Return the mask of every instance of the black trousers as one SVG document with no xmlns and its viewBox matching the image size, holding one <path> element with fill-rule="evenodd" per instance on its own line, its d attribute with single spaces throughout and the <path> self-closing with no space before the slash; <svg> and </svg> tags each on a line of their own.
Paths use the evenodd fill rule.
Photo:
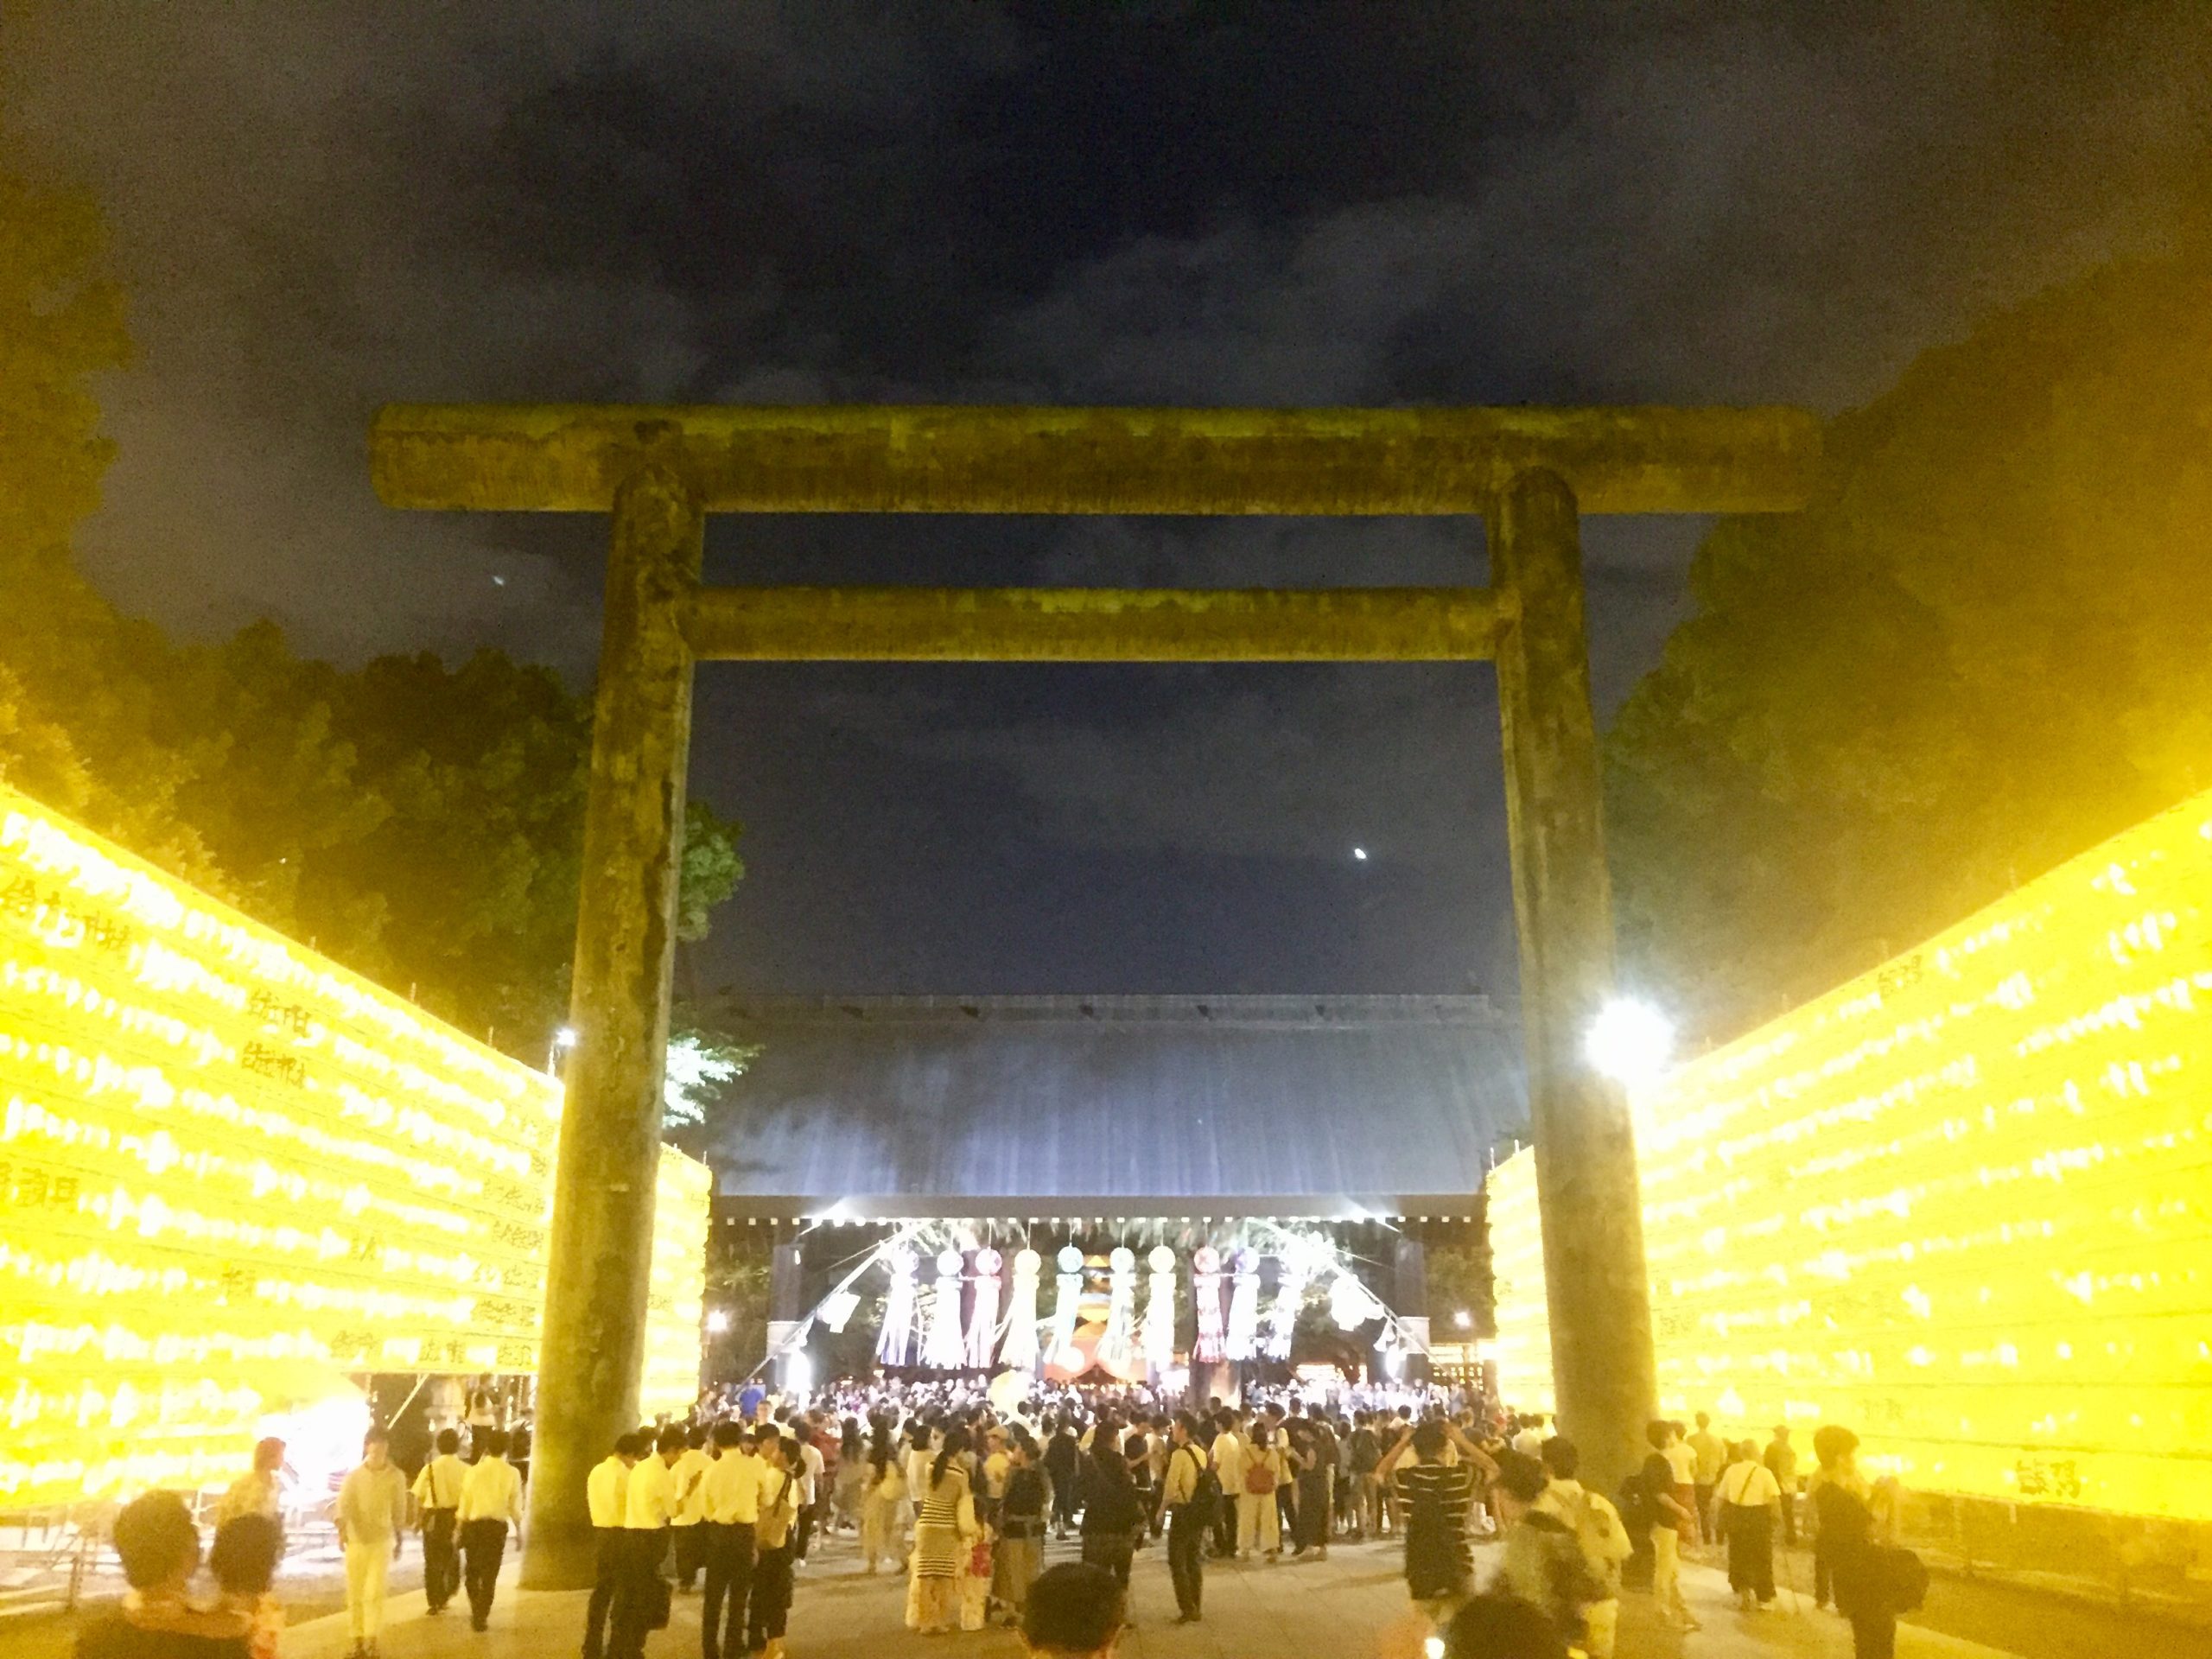
<svg viewBox="0 0 2212 1659">
<path fill-rule="evenodd" d="M 1853 1659 L 1895 1659 L 1897 1620 L 1894 1613 L 1885 1611 L 1878 1612 L 1860 1612 L 1853 1614 L 1850 1618 L 1853 1637 Z"/>
<path fill-rule="evenodd" d="M 760 1653 L 770 1639 L 783 1639 L 792 1595 L 792 1544 L 787 1541 L 783 1546 L 758 1551 L 753 1567 L 747 1643 L 748 1652 Z"/>
<path fill-rule="evenodd" d="M 1179 1613 L 1196 1618 L 1202 1611 L 1204 1531 L 1192 1504 L 1172 1505 L 1168 1516 L 1167 1551 L 1168 1566 Z"/>
<path fill-rule="evenodd" d="M 626 1560 L 623 1550 L 624 1530 L 620 1528 L 595 1527 L 597 1554 L 594 1583 L 588 1606 L 587 1623 L 582 1648 L 583 1659 L 602 1659 L 608 1618 L 621 1586 Z"/>
<path fill-rule="evenodd" d="M 706 1522 L 696 1529 L 705 1534 L 704 1586 L 701 1629 L 702 1659 L 721 1659 L 724 1654 L 734 1656 L 747 1650 L 748 1611 L 754 1570 L 755 1530 L 750 1523 L 729 1524 Z M 725 1603 L 727 1606 L 727 1635 L 723 1629 Z"/>
<path fill-rule="evenodd" d="M 618 1590 L 612 1611 L 607 1659 L 641 1659 L 648 1630 L 647 1619 L 654 1600 L 652 1581 L 658 1576 L 660 1563 L 667 1549 L 669 1528 L 623 1529 L 620 1547 L 624 1558 Z"/>
<path fill-rule="evenodd" d="M 677 1582 L 687 1591 L 692 1588 L 704 1563 L 706 1549 L 706 1523 L 702 1522 L 671 1528 L 674 1568 Z"/>
<path fill-rule="evenodd" d="M 460 1543 L 466 1558 L 465 1580 L 473 1618 L 480 1626 L 490 1616 L 508 1533 L 508 1522 L 501 1519 L 476 1519 L 466 1523 L 460 1528 Z"/>
<path fill-rule="evenodd" d="M 1085 1563 L 1100 1567 L 1113 1573 L 1120 1585 L 1126 1590 L 1129 1583 L 1135 1544 L 1134 1533 L 1128 1530 L 1086 1531 L 1081 1540 L 1081 1558 Z"/>
<path fill-rule="evenodd" d="M 1216 1506 L 1216 1517 L 1213 1527 L 1215 1554 L 1223 1557 L 1234 1556 L 1237 1548 L 1237 1521 L 1236 1503 L 1234 1494 L 1224 1491 Z"/>
<path fill-rule="evenodd" d="M 422 1540 L 424 1592 L 428 1606 L 434 1611 L 440 1610 L 451 1599 L 461 1582 L 461 1569 L 456 1547 L 456 1511 L 451 1509 L 429 1509 L 423 1512 Z"/>
</svg>

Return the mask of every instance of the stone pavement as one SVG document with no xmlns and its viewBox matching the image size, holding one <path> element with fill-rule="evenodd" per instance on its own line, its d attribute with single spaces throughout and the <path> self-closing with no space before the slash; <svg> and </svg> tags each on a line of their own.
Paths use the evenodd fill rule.
<svg viewBox="0 0 2212 1659">
<path fill-rule="evenodd" d="M 1337 1545 L 1328 1562 L 1216 1563 L 1208 1567 L 1205 1621 L 1179 1627 L 1161 1550 L 1141 1552 L 1132 1586 L 1136 1627 L 1122 1639 L 1122 1659 L 1415 1659 L 1422 1630 L 1410 1618 L 1395 1545 Z M 1005 1630 L 925 1638 L 903 1629 L 904 1577 L 861 1575 L 849 1540 L 817 1541 L 815 1559 L 800 1576 L 788 1641 L 793 1659 L 895 1659 L 929 1654 L 1018 1659 L 1020 1643 Z M 1694 1566 L 1685 1571 L 1686 1591 L 1705 1629 L 1684 1638 L 1656 1627 L 1648 1599 L 1631 1597 L 1624 1610 L 1619 1659 L 1849 1659 L 1848 1627 L 1785 1590 L 1775 1610 L 1750 1616 L 1736 1611 L 1719 1572 Z M 425 1615 L 418 1592 L 392 1598 L 381 1643 L 382 1659 L 567 1659 L 579 1651 L 585 1592 L 519 1592 L 512 1586 L 512 1560 L 487 1633 L 473 1633 L 461 1602 L 435 1619 Z M 295 1626 L 283 1640 L 284 1659 L 344 1659 L 350 1643 L 341 1613 Z M 1998 1650 L 1909 1626 L 1900 1631 L 1899 1659 L 2011 1659 Z M 698 1651 L 698 1598 L 677 1597 L 671 1626 L 648 1639 L 647 1659 L 693 1659 Z M 1073 1545 L 1055 1546 L 1050 1560 L 1073 1559 Z"/>
</svg>

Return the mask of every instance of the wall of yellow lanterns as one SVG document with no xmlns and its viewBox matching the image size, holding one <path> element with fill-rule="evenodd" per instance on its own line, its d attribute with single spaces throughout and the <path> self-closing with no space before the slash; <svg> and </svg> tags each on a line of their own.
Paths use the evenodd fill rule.
<svg viewBox="0 0 2212 1659">
<path fill-rule="evenodd" d="M 640 1408 L 643 1416 L 682 1415 L 696 1404 L 702 1370 L 706 1258 L 714 1177 L 708 1166 L 664 1145 L 658 1179 L 653 1252 L 650 1269 L 646 1352 L 640 1389 Z"/>
<path fill-rule="evenodd" d="M 322 1397 L 345 1373 L 524 1373 L 536 1369 L 560 1085 L 0 786 L 0 1509 L 233 1475 L 264 1414 Z M 709 1172 L 673 1153 L 664 1162 L 662 1239 L 692 1260 L 654 1269 L 663 1311 L 652 1341 L 666 1391 L 688 1342 L 695 1387 Z"/>
<path fill-rule="evenodd" d="M 2171 1518 L 2212 1521 L 2212 794 L 2137 826 L 1875 971 L 1688 1065 L 1635 1101 L 1662 1408 L 1670 1416 L 1709 1410 L 1725 1432 L 1839 1421 L 1861 1433 L 1874 1465 L 1923 1490 Z M 1493 1173 L 1490 1196 L 1499 1279 L 1501 1380 L 1509 1402 L 1550 1395 L 1531 1154 L 1522 1153 Z"/>
</svg>

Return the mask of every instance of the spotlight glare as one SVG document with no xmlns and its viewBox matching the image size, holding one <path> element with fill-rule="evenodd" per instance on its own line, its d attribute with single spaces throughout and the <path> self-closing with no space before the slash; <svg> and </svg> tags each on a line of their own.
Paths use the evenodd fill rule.
<svg viewBox="0 0 2212 1659">
<path fill-rule="evenodd" d="M 1656 1007 L 1635 999 L 1623 997 L 1609 1001 L 1592 1023 L 1586 1039 L 1585 1052 L 1589 1062 L 1601 1073 L 1630 1087 L 1639 1087 L 1656 1082 L 1666 1071 L 1673 1053 L 1675 1035 L 1671 1021 Z"/>
</svg>

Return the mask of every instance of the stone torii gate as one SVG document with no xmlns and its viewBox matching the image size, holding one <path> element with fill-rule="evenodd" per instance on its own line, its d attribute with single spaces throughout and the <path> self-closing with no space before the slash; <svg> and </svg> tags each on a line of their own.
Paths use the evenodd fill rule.
<svg viewBox="0 0 2212 1659">
<path fill-rule="evenodd" d="M 613 521 L 595 709 L 573 995 L 574 1051 L 556 1185 L 524 1582 L 550 1587 L 588 1582 L 593 1554 L 584 1477 L 637 1417 L 695 660 L 1382 662 L 1494 659 L 1498 673 L 1530 1103 L 1560 1423 L 1604 1490 L 1635 1464 L 1656 1390 L 1635 1151 L 1625 1100 L 1584 1062 L 1581 1039 L 1611 987 L 1613 945 L 1585 630 L 1578 514 L 1777 512 L 1803 505 L 1819 461 L 1820 429 L 1811 415 L 1788 409 L 1451 409 L 1255 410 L 938 407 L 632 407 L 388 406 L 376 418 L 370 448 L 379 496 L 400 509 L 604 512 Z M 700 587 L 703 515 L 718 512 L 1481 516 L 1487 524 L 1491 588 L 1194 591 Z"/>
</svg>

